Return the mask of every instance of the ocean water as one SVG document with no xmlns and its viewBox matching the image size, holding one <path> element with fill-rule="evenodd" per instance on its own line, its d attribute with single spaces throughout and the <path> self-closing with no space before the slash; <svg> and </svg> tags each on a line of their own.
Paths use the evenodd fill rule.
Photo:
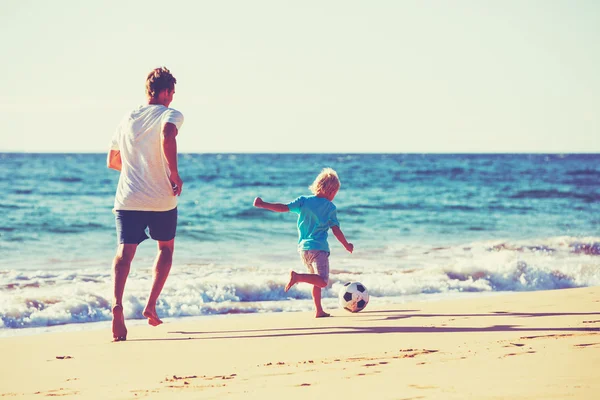
<svg viewBox="0 0 600 400">
<path fill-rule="evenodd" d="M 162 318 L 178 318 L 220 314 L 311 310 L 310 286 L 301 284 L 284 293 L 289 269 L 304 271 L 296 250 L 297 235 L 295 214 L 281 214 L 253 208 L 252 201 L 257 195 L 270 202 L 287 202 L 304 193 L 323 166 L 337 169 L 343 186 L 334 201 L 343 231 L 356 250 L 349 255 L 331 234 L 330 285 L 323 293 L 325 308 L 337 308 L 337 292 L 345 281 L 361 281 L 369 290 L 372 304 L 482 295 L 501 292 L 543 290 L 600 285 L 600 155 L 481 154 L 181 154 L 179 163 L 185 189 L 179 203 L 179 221 L 174 264 L 157 309 Z M 110 321 L 111 261 L 117 248 L 112 207 L 118 172 L 105 168 L 105 154 L 0 154 L 0 336 L 35 328 Z M 142 319 L 141 313 L 150 289 L 152 263 L 157 245 L 149 240 L 140 244 L 126 288 L 124 303 L 127 319 Z"/>
</svg>

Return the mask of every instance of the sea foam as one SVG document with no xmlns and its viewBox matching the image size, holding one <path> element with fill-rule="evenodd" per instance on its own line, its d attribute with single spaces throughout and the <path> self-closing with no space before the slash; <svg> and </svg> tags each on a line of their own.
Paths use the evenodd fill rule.
<svg viewBox="0 0 600 400">
<path fill-rule="evenodd" d="M 329 285 L 323 292 L 324 306 L 337 307 L 337 294 L 344 282 L 360 281 L 368 288 L 373 304 L 384 304 L 404 298 L 413 300 L 450 297 L 462 294 L 482 294 L 498 292 L 547 290 L 600 285 L 600 259 L 596 251 L 600 238 L 555 237 L 534 241 L 489 241 L 468 243 L 456 246 L 434 247 L 428 245 L 400 244 L 372 249 L 332 262 Z M 175 265 L 158 302 L 157 309 L 161 317 L 172 318 L 235 313 L 303 311 L 312 310 L 311 287 L 305 284 L 294 285 L 288 293 L 283 290 L 289 276 L 289 267 L 303 272 L 300 262 L 255 264 L 250 259 L 245 265 L 195 264 Z M 0 272 L 0 330 L 51 326 L 75 323 L 86 323 L 110 320 L 111 276 L 109 270 L 88 268 L 53 271 L 4 270 Z M 142 313 L 151 283 L 151 271 L 148 267 L 131 270 L 124 299 L 125 316 L 129 319 L 143 319 Z"/>
</svg>

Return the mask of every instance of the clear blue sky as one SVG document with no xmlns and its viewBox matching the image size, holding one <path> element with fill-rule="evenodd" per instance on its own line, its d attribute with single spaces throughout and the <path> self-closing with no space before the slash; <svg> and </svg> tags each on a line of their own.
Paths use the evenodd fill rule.
<svg viewBox="0 0 600 400">
<path fill-rule="evenodd" d="M 600 152 L 600 0 L 485 0 L 263 1 L 155 1 L 3 0 L 0 4 L 0 34 L 2 62 L 0 77 L 0 151 L 53 152 L 105 152 L 117 123 L 128 110 L 144 102 L 145 75 L 156 66 L 167 66 L 178 80 L 173 106 L 186 115 L 179 137 L 179 152 Z"/>
</svg>

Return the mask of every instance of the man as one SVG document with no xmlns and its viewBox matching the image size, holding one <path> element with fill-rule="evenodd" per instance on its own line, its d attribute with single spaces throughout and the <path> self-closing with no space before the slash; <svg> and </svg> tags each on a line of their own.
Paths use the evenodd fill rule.
<svg viewBox="0 0 600 400">
<path fill-rule="evenodd" d="M 113 316 L 112 325 L 113 341 L 125 341 L 127 335 L 122 301 L 125 285 L 137 247 L 143 241 L 148 238 L 145 231 L 147 227 L 151 238 L 157 241 L 158 253 L 154 263 L 153 284 L 143 314 L 147 318 L 150 325 L 156 326 L 162 323 L 156 312 L 156 303 L 169 274 L 172 263 L 177 221 L 177 198 L 182 192 L 183 183 L 178 173 L 176 136 L 183 122 L 183 115 L 178 111 L 169 107 L 174 97 L 176 80 L 167 68 L 161 67 L 151 71 L 146 80 L 147 104 L 138 107 L 126 115 L 115 132 L 107 159 L 107 166 L 120 172 L 114 205 L 118 244 L 117 252 L 113 262 L 114 289 L 112 310 Z"/>
</svg>

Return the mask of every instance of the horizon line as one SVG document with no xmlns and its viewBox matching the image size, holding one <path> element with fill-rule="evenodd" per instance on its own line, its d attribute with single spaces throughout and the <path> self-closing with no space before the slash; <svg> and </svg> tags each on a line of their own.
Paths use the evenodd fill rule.
<svg viewBox="0 0 600 400">
<path fill-rule="evenodd" d="M 395 152 L 380 152 L 376 151 L 362 152 L 311 152 L 283 151 L 279 152 L 273 151 L 242 152 L 238 151 L 217 151 L 195 152 L 179 152 L 178 155 L 194 154 L 219 155 L 219 154 L 242 155 L 280 154 L 299 155 L 309 154 L 320 155 L 332 154 L 339 155 L 400 155 L 404 154 L 409 155 L 431 154 L 448 155 L 458 155 L 462 154 L 467 155 L 513 155 L 517 154 L 528 155 L 600 155 L 600 150 L 598 151 L 563 151 L 559 152 L 555 151 L 468 151 L 417 151 Z M 43 154 L 54 155 L 65 154 L 93 154 L 104 155 L 108 152 L 90 151 L 10 151 L 0 150 L 0 154 Z"/>
</svg>

